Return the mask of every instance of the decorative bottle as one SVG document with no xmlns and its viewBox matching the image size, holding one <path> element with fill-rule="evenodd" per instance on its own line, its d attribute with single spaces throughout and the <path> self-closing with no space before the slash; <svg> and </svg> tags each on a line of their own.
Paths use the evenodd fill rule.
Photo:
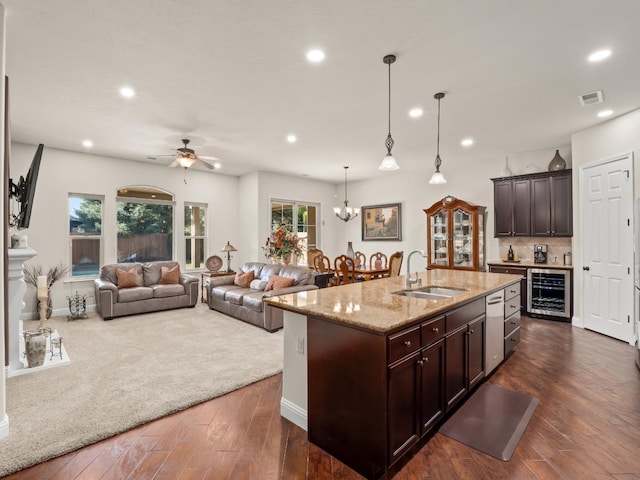
<svg viewBox="0 0 640 480">
<path fill-rule="evenodd" d="M 559 151 L 560 150 L 556 150 L 555 155 L 548 165 L 548 171 L 555 171 L 562 170 L 566 169 L 566 161 L 560 156 Z"/>
<path fill-rule="evenodd" d="M 513 175 L 511 170 L 509 166 L 508 160 L 508 156 L 506 156 L 505 159 L 505 167 L 502 172 L 502 176 L 505 177 L 509 177 Z"/>
<path fill-rule="evenodd" d="M 354 258 L 355 256 L 351 240 L 350 242 L 349 240 L 346 255 L 346 256 L 350 258 Z"/>
<path fill-rule="evenodd" d="M 514 261 L 514 254 L 511 244 L 508 251 L 508 255 L 507 257 L 508 261 Z"/>
</svg>

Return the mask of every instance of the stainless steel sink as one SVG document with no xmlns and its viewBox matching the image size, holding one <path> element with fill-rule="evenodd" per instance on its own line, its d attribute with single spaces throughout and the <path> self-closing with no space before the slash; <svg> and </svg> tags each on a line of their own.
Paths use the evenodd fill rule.
<svg viewBox="0 0 640 480">
<path fill-rule="evenodd" d="M 410 289 L 393 292 L 394 294 L 416 298 L 431 300 L 440 300 L 454 297 L 465 292 L 467 290 L 447 287 L 433 286 L 427 286 L 415 289 Z"/>
</svg>

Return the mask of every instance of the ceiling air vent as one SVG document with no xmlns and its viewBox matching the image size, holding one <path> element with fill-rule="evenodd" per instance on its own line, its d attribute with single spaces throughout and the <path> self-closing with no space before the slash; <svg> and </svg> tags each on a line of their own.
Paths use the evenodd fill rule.
<svg viewBox="0 0 640 480">
<path fill-rule="evenodd" d="M 595 104 L 602 103 L 603 101 L 602 90 L 584 94 L 579 96 L 579 99 L 582 106 L 587 106 Z"/>
</svg>

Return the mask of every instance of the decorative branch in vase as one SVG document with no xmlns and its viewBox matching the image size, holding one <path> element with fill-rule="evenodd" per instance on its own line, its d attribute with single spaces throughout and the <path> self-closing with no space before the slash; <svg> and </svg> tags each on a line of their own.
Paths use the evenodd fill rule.
<svg viewBox="0 0 640 480">
<path fill-rule="evenodd" d="M 23 271 L 25 283 L 34 286 L 37 290 L 38 286 L 38 277 L 43 275 L 41 265 L 26 264 Z M 68 273 L 68 268 L 61 263 L 58 264 L 58 265 L 51 267 L 46 275 L 47 279 L 47 288 L 50 292 L 51 287 L 59 280 L 63 278 Z M 47 295 L 47 306 L 46 319 L 50 318 L 52 313 L 52 303 L 51 296 Z M 36 311 L 38 313 L 40 300 L 36 297 Z"/>
</svg>

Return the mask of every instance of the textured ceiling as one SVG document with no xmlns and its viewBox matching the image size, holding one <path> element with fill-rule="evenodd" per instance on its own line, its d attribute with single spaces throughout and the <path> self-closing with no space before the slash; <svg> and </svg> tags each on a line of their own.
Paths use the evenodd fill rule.
<svg viewBox="0 0 640 480">
<path fill-rule="evenodd" d="M 285 172 L 337 183 L 343 181 L 343 165 L 349 165 L 350 180 L 390 174 L 376 170 L 386 151 L 388 70 L 381 58 L 391 52 L 399 58 L 391 67 L 392 133 L 395 141 L 394 154 L 401 168 L 429 178 L 435 156 L 437 102 L 432 97 L 438 90 L 447 93 L 441 104 L 441 153 L 446 174 L 447 158 L 470 163 L 522 152 L 568 145 L 572 133 L 602 122 L 595 113 L 605 107 L 620 115 L 640 107 L 640 63 L 638 59 L 640 4 L 638 0 L 593 1 L 427 0 L 272 1 L 260 0 L 215 1 L 209 0 L 3 0 L 7 13 L 7 73 L 10 79 L 12 140 L 83 152 L 82 139 L 92 139 L 95 154 L 169 165 L 171 157 L 147 160 L 148 155 L 170 154 L 186 136 L 197 153 L 222 158 L 222 169 L 216 173 L 239 175 L 256 170 Z M 604 105 L 582 107 L 578 95 L 600 89 L 604 91 Z M 588 53 L 605 46 L 614 51 L 609 59 L 597 64 L 587 62 Z M 321 64 L 308 64 L 304 53 L 313 46 L 324 49 L 327 59 Z M 126 101 L 117 92 L 124 84 L 134 87 L 138 96 Z M 426 113 L 420 119 L 409 119 L 408 109 L 420 105 Z M 460 139 L 471 136 L 476 142 L 472 148 L 460 147 Z M 292 132 L 299 140 L 291 146 L 284 138 Z"/>
</svg>

